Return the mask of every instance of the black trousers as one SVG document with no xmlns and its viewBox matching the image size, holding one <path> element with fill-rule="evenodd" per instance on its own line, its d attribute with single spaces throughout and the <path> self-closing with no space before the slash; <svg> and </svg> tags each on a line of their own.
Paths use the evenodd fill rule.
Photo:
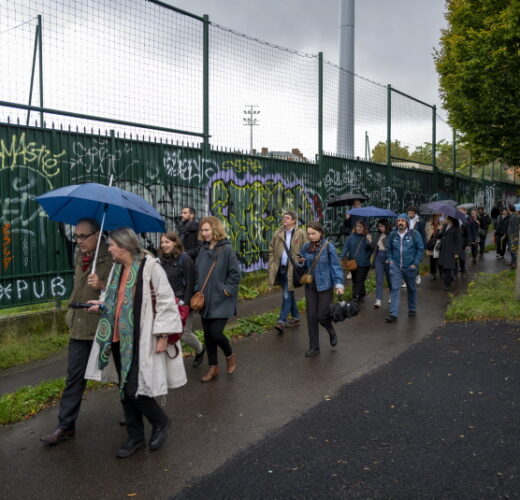
<svg viewBox="0 0 520 500">
<path fill-rule="evenodd" d="M 451 285 L 453 281 L 454 277 L 454 270 L 450 268 L 450 269 L 443 268 L 444 276 L 444 284 L 443 282 L 444 287 L 449 288 Z"/>
<path fill-rule="evenodd" d="M 365 282 L 370 268 L 367 266 L 360 266 L 355 270 L 351 272 L 352 276 L 352 281 L 353 299 L 358 300 L 363 299 L 366 295 Z"/>
<path fill-rule="evenodd" d="M 433 255 L 430 255 L 429 258 L 430 267 L 430 271 L 431 275 L 436 275 L 437 271 L 437 261 L 438 259 L 433 258 Z"/>
<path fill-rule="evenodd" d="M 220 347 L 226 357 L 232 356 L 233 352 L 229 340 L 223 333 L 228 318 L 214 318 L 210 319 L 206 318 L 202 318 L 202 323 L 206 348 L 208 356 L 208 363 L 210 366 L 214 365 L 218 365 L 218 360 L 217 347 Z"/>
<path fill-rule="evenodd" d="M 318 292 L 315 283 L 305 286 L 306 308 L 306 312 L 308 328 L 309 342 L 310 350 L 319 349 L 319 323 L 325 328 L 330 335 L 335 333 L 334 327 L 329 312 L 329 308 L 333 300 L 333 288 L 324 291 Z"/>
<path fill-rule="evenodd" d="M 134 353 L 130 370 L 128 374 L 124 390 L 124 399 L 121 400 L 124 412 L 129 441 L 138 442 L 145 440 L 143 417 L 144 415 L 153 427 L 166 424 L 167 415 L 161 408 L 154 398 L 140 395 L 136 397 L 138 385 L 139 361 L 139 353 L 134 342 Z M 112 352 L 114 361 L 119 374 L 121 371 L 121 362 L 119 341 L 112 344 Z"/>
<path fill-rule="evenodd" d="M 68 354 L 67 377 L 63 394 L 60 403 L 58 416 L 59 422 L 59 428 L 65 430 L 71 430 L 75 428 L 75 422 L 78 416 L 83 395 L 87 382 L 84 377 L 93 342 L 92 340 L 86 340 L 70 339 L 69 344 Z"/>
<path fill-rule="evenodd" d="M 507 247 L 507 236 L 505 235 L 501 235 L 497 234 L 496 237 L 496 254 L 501 256 L 504 257 Z"/>
</svg>

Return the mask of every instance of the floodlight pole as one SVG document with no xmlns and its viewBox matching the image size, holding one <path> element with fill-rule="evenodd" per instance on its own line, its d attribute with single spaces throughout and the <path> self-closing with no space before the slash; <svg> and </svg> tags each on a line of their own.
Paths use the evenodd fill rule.
<svg viewBox="0 0 520 500">
<path fill-rule="evenodd" d="M 250 152 L 252 155 L 253 149 L 253 127 L 259 125 L 258 121 L 255 117 L 255 115 L 259 115 L 260 111 L 254 108 L 258 108 L 258 105 L 248 104 L 245 105 L 246 109 L 242 112 L 248 116 L 243 118 L 243 126 L 250 126 Z"/>
</svg>

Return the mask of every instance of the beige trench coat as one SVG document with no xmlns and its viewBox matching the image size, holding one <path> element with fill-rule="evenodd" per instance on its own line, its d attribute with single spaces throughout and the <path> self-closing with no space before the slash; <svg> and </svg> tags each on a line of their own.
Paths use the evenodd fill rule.
<svg viewBox="0 0 520 500">
<path fill-rule="evenodd" d="M 268 266 L 269 282 L 271 286 L 274 286 L 280 265 L 282 255 L 285 249 L 284 243 L 285 239 L 285 231 L 283 227 L 275 232 L 269 247 L 269 257 Z M 292 257 L 295 262 L 297 258 L 296 255 L 300 250 L 302 246 L 307 240 L 306 232 L 299 228 L 295 228 L 291 242 L 290 251 Z M 287 276 L 288 274 L 288 289 L 293 291 L 293 267 L 290 261 L 288 261 Z"/>
</svg>

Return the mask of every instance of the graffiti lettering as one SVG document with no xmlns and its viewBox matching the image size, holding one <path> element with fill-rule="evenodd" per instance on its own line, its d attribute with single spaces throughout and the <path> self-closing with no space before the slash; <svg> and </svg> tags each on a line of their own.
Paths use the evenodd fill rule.
<svg viewBox="0 0 520 500">
<path fill-rule="evenodd" d="M 67 153 L 64 149 L 59 153 L 54 153 L 44 145 L 40 145 L 35 142 L 31 142 L 27 143 L 25 131 L 20 136 L 12 135 L 11 140 L 7 145 L 4 139 L 0 140 L 0 170 L 7 169 L 11 169 L 17 166 L 34 166 L 43 172 L 46 177 L 52 177 L 56 175 L 60 172 L 59 165 L 59 159 Z"/>
<path fill-rule="evenodd" d="M 11 224 L 4 224 L 2 228 L 2 241 L 3 267 L 4 271 L 9 268 L 10 264 L 13 259 L 11 251 L 11 246 L 12 240 L 10 234 Z"/>
<path fill-rule="evenodd" d="M 250 172 L 255 173 L 263 169 L 263 168 L 258 159 L 248 158 L 238 158 L 240 159 L 230 160 L 224 161 L 221 166 L 222 169 L 230 169 L 237 173 Z"/>
<path fill-rule="evenodd" d="M 9 300 L 11 300 L 12 288 L 12 284 L 7 284 L 9 285 L 0 285 L 0 299 L 3 299 L 4 297 Z"/>
<path fill-rule="evenodd" d="M 71 157 L 68 161 L 70 169 L 76 169 L 81 175 L 93 173 L 102 174 L 107 176 L 116 174 L 116 162 L 123 160 L 125 155 L 129 155 L 132 151 L 131 145 L 126 143 L 122 149 L 113 149 L 110 139 L 92 139 L 93 146 L 87 147 L 80 141 L 73 143 Z M 139 164 L 139 161 L 134 159 L 124 166 L 124 171 L 133 166 Z M 123 173 L 119 171 L 119 176 Z"/>
<path fill-rule="evenodd" d="M 27 279 L 17 279 L 12 282 L 8 282 L 0 283 L 0 300 L 4 303 L 8 303 L 14 299 L 17 301 L 40 300 L 46 297 L 50 298 L 63 297 L 67 294 L 67 286 L 63 277 L 59 276 L 55 276 L 51 278 Z"/>
<path fill-rule="evenodd" d="M 274 233 L 280 225 L 281 217 L 285 210 L 294 210 L 302 223 L 316 219 L 317 208 L 313 199 L 302 184 L 297 182 L 291 183 L 281 176 L 276 174 L 269 176 L 249 176 L 247 180 L 239 179 L 229 171 L 215 176 L 209 189 L 210 207 L 212 213 L 224 222 L 234 249 L 240 256 L 244 270 L 249 271 L 266 267 L 267 253 L 268 246 Z"/>
<path fill-rule="evenodd" d="M 218 165 L 214 160 L 202 158 L 201 154 L 195 155 L 189 155 L 183 150 L 167 150 L 164 152 L 163 163 L 164 170 L 170 177 L 177 178 L 182 181 L 187 182 L 197 182 L 201 183 L 206 179 L 211 178 L 218 170 Z"/>
</svg>

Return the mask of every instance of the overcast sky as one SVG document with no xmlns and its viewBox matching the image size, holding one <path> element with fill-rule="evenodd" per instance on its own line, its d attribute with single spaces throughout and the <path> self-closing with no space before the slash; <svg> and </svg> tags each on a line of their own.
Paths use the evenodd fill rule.
<svg viewBox="0 0 520 500">
<path fill-rule="evenodd" d="M 355 73 L 385 85 L 389 83 L 396 88 L 428 103 L 440 105 L 437 76 L 432 55 L 434 48 L 438 46 L 441 28 L 445 27 L 444 10 L 444 0 L 360 0 L 355 4 Z M 171 4 L 199 15 L 208 14 L 211 21 L 261 39 L 299 51 L 313 53 L 323 51 L 325 58 L 337 64 L 339 60 L 338 36 L 339 0 L 264 0 L 260 1 L 228 0 L 166 0 Z"/>
</svg>

